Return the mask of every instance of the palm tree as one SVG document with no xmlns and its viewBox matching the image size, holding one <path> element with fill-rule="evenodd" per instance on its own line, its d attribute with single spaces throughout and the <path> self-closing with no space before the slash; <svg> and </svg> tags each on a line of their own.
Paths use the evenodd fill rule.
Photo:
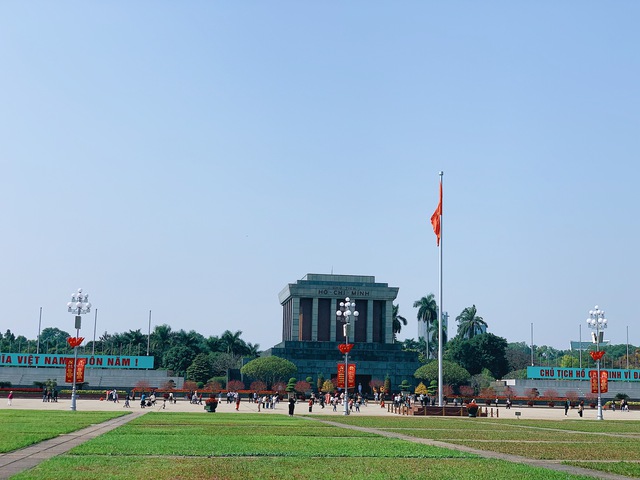
<svg viewBox="0 0 640 480">
<path fill-rule="evenodd" d="M 136 330 L 130 330 L 122 334 L 125 345 L 126 344 L 132 345 L 132 347 L 146 343 L 146 335 L 141 333 L 141 328 Z"/>
<path fill-rule="evenodd" d="M 483 318 L 476 315 L 477 312 L 475 304 L 471 307 L 467 307 L 456 317 L 456 321 L 459 323 L 458 328 L 458 337 L 470 339 L 486 330 L 487 324 L 483 319 Z"/>
<path fill-rule="evenodd" d="M 403 350 L 413 350 L 418 351 L 419 349 L 418 345 L 420 343 L 412 338 L 409 339 L 405 339 L 402 344 L 403 346 Z"/>
<path fill-rule="evenodd" d="M 399 305 L 392 305 L 392 318 L 393 340 L 395 344 L 396 339 L 396 335 L 401 332 L 402 325 L 407 326 L 407 319 L 399 315 Z"/>
<path fill-rule="evenodd" d="M 237 331 L 233 333 L 227 329 L 220 337 L 220 341 L 227 353 L 240 354 L 246 346 L 245 342 L 240 338 L 242 331 Z"/>
<path fill-rule="evenodd" d="M 430 358 L 429 347 L 429 333 L 432 329 L 433 322 L 437 319 L 438 307 L 434 295 L 431 293 L 419 300 L 414 302 L 413 307 L 418 309 L 417 317 L 418 321 L 424 321 L 426 324 L 427 335 L 425 339 L 427 343 L 427 358 Z"/>
<path fill-rule="evenodd" d="M 216 352 L 223 351 L 223 348 L 222 343 L 219 337 L 217 336 L 210 336 L 206 339 L 206 343 L 208 348 L 211 353 Z"/>
<path fill-rule="evenodd" d="M 154 330 L 151 334 L 151 347 L 153 351 L 164 352 L 164 350 L 169 348 L 169 343 L 171 339 L 172 330 L 170 326 L 166 324 L 155 326 Z"/>
<path fill-rule="evenodd" d="M 253 344 L 247 341 L 246 346 L 246 354 L 244 355 L 251 357 L 256 357 L 256 359 L 259 355 L 259 348 L 260 348 L 259 344 Z"/>
<path fill-rule="evenodd" d="M 439 319 L 437 318 L 432 321 L 431 326 L 427 328 L 427 334 L 429 337 L 431 343 L 429 344 L 430 350 L 433 354 L 437 354 L 439 342 L 438 340 L 439 332 Z M 443 346 L 447 343 L 448 339 L 448 332 L 447 334 L 448 327 L 445 321 L 442 327 L 442 335 L 443 337 L 442 342 Z"/>
</svg>

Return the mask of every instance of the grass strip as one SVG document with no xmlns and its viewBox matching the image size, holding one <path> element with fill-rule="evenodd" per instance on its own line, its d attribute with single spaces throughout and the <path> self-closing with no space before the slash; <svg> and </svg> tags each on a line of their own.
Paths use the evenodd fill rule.
<svg viewBox="0 0 640 480">
<path fill-rule="evenodd" d="M 290 425 L 277 425 L 273 426 L 265 425 L 254 426 L 245 424 L 236 426 L 228 425 L 197 425 L 193 424 L 176 426 L 162 425 L 127 425 L 114 431 L 112 435 L 121 435 L 142 434 L 148 436 L 150 441 L 157 441 L 161 437 L 173 435 L 183 436 L 186 429 L 191 436 L 202 438 L 206 436 L 218 436 L 227 437 L 233 435 L 238 436 L 285 436 L 293 433 L 297 436 L 322 437 L 365 437 L 378 436 L 374 433 L 360 432 L 338 427 L 323 425 L 310 424 L 294 426 Z"/>
<path fill-rule="evenodd" d="M 298 425 L 302 422 L 310 423 L 302 417 L 290 417 L 283 415 L 266 415 L 251 413 L 224 413 L 204 414 L 200 415 L 192 413 L 155 412 L 151 412 L 134 420 L 131 424 L 140 425 L 157 425 L 180 426 L 194 425 L 237 426 L 245 425 L 258 426 L 283 426 Z"/>
<path fill-rule="evenodd" d="M 586 477 L 501 461 L 484 459 L 441 459 L 436 462 L 423 459 L 405 458 L 368 458 L 364 462 L 362 458 L 289 457 L 243 458 L 241 462 L 233 458 L 199 458 L 119 457 L 89 456 L 85 457 L 61 456 L 46 462 L 29 471 L 13 476 L 12 480 L 46 479 L 51 480 L 84 480 L 91 477 L 100 478 L 107 477 L 113 480 L 129 480 L 133 478 L 152 478 L 156 480 L 166 480 L 178 478 L 182 480 L 256 478 L 270 480 L 315 478 L 328 475 L 332 478 L 339 474 L 341 478 L 376 480 L 430 478 L 449 480 L 494 480 L 498 478 L 526 478 L 530 480 L 592 480 L 592 477 Z"/>
<path fill-rule="evenodd" d="M 595 448 L 591 438 L 586 438 L 581 441 L 574 441 L 570 443 L 548 442 L 510 442 L 490 441 L 484 442 L 462 441 L 449 441 L 449 443 L 463 445 L 478 449 L 515 455 L 536 459 L 549 460 L 581 459 L 598 460 L 623 460 L 631 458 L 640 458 L 640 443 L 636 441 L 619 441 L 611 439 L 605 444 L 606 448 Z"/>
<path fill-rule="evenodd" d="M 64 434 L 70 433 L 92 425 L 125 415 L 128 412 L 91 412 L 15 410 L 0 410 L 0 425 L 2 425 L 2 435 L 0 435 L 0 454 L 12 451 Z"/>
<path fill-rule="evenodd" d="M 412 428 L 459 429 L 482 431 L 504 431 L 510 429 L 523 429 L 529 431 L 537 429 L 546 429 L 601 434 L 633 434 L 640 435 L 640 421 L 612 422 L 602 422 L 595 420 L 530 420 L 478 418 L 399 416 L 369 417 L 359 417 L 354 414 L 347 417 L 329 416 L 318 416 L 314 418 L 350 425 L 373 428 Z"/>
<path fill-rule="evenodd" d="M 626 462 L 563 462 L 563 464 L 581 467 L 619 475 L 627 476 L 633 478 L 640 478 L 640 463 L 636 462 Z"/>
<path fill-rule="evenodd" d="M 115 455 L 227 456 L 286 456 L 309 457 L 406 457 L 439 458 L 466 457 L 470 455 L 452 450 L 382 437 L 374 437 L 355 434 L 349 437 L 299 436 L 292 433 L 285 436 L 240 434 L 220 436 L 213 434 L 195 436 L 187 429 L 181 434 L 159 437 L 154 441 L 142 431 L 126 435 L 107 433 L 98 438 L 73 449 L 69 454 L 78 455 L 98 455 L 102 454 Z"/>
<path fill-rule="evenodd" d="M 587 434 L 583 432 L 550 430 L 539 429 L 539 430 L 524 429 L 510 430 L 499 431 L 499 441 L 548 442 L 570 443 L 575 442 L 589 442 L 595 445 L 599 444 L 606 445 L 613 441 L 618 442 L 638 442 L 637 436 L 629 435 L 612 436 L 603 434 Z M 381 430 L 394 432 L 418 438 L 424 438 L 445 441 L 466 441 L 470 440 L 483 441 L 495 441 L 498 431 L 494 430 L 444 429 L 421 428 L 409 429 L 400 429 L 386 428 Z"/>
</svg>

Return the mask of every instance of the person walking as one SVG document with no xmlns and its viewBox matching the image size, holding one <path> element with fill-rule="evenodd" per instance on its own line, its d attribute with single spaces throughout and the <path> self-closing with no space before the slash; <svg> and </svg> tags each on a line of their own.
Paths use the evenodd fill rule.
<svg viewBox="0 0 640 480">
<path fill-rule="evenodd" d="M 567 398 L 565 402 L 564 408 L 565 412 L 565 416 L 567 416 L 569 408 L 570 408 L 570 400 Z"/>
<path fill-rule="evenodd" d="M 295 405 L 296 401 L 294 397 L 292 395 L 289 399 L 289 411 L 288 409 L 289 416 L 293 416 L 294 414 Z"/>
<path fill-rule="evenodd" d="M 584 402 L 585 401 L 580 401 L 578 408 L 578 413 L 581 418 L 583 416 Z"/>
<path fill-rule="evenodd" d="M 13 391 L 10 391 L 8 395 L 8 406 L 11 406 L 12 404 L 13 395 Z"/>
</svg>

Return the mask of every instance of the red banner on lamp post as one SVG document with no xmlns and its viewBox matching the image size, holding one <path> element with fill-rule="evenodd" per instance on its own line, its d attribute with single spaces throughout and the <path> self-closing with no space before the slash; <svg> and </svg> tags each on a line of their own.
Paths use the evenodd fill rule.
<svg viewBox="0 0 640 480">
<path fill-rule="evenodd" d="M 87 358 L 79 358 L 77 362 L 76 375 L 75 383 L 83 383 L 84 379 L 85 367 L 87 362 Z M 73 383 L 74 363 L 74 358 L 65 358 L 65 383 Z"/>
<path fill-rule="evenodd" d="M 337 383 L 336 387 L 339 388 L 344 389 L 345 381 L 345 363 L 337 364 Z M 347 380 L 348 388 L 355 388 L 356 365 L 352 363 L 353 364 L 348 364 L 348 369 Z"/>
<path fill-rule="evenodd" d="M 608 371 L 604 370 L 600 370 L 600 392 L 603 393 L 607 393 L 608 391 Z"/>
<path fill-rule="evenodd" d="M 604 370 L 600 370 L 600 393 L 608 393 L 608 371 Z M 597 370 L 590 370 L 589 374 L 591 386 L 591 393 L 598 393 L 598 374 Z"/>
<path fill-rule="evenodd" d="M 352 363 L 348 365 L 347 382 L 348 380 L 348 388 L 355 388 L 355 387 L 356 365 Z"/>
<path fill-rule="evenodd" d="M 65 358 L 65 382 L 68 383 L 73 383 L 74 362 L 74 358 Z"/>
<path fill-rule="evenodd" d="M 592 369 L 589 373 L 591 388 L 591 393 L 598 393 L 598 382 L 597 371 L 593 370 Z"/>
</svg>

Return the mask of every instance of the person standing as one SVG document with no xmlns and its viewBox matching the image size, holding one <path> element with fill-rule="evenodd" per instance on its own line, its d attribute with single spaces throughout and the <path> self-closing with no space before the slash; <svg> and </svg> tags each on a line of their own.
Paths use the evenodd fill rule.
<svg viewBox="0 0 640 480">
<path fill-rule="evenodd" d="M 567 398 L 565 402 L 564 411 L 565 409 L 565 416 L 567 416 L 569 408 L 570 408 L 570 400 Z"/>
<path fill-rule="evenodd" d="M 585 401 L 580 401 L 578 408 L 578 413 L 581 418 L 583 416 L 584 402 Z"/>
<path fill-rule="evenodd" d="M 292 395 L 289 399 L 289 411 L 288 409 L 289 416 L 293 416 L 294 415 L 295 403 L 296 401 L 294 397 Z"/>
<path fill-rule="evenodd" d="M 239 409 L 240 404 L 241 400 L 241 397 L 239 392 L 236 392 L 236 411 L 240 410 Z"/>
<path fill-rule="evenodd" d="M 13 395 L 13 391 L 10 391 L 8 395 L 8 406 L 11 406 L 12 404 Z"/>
</svg>

